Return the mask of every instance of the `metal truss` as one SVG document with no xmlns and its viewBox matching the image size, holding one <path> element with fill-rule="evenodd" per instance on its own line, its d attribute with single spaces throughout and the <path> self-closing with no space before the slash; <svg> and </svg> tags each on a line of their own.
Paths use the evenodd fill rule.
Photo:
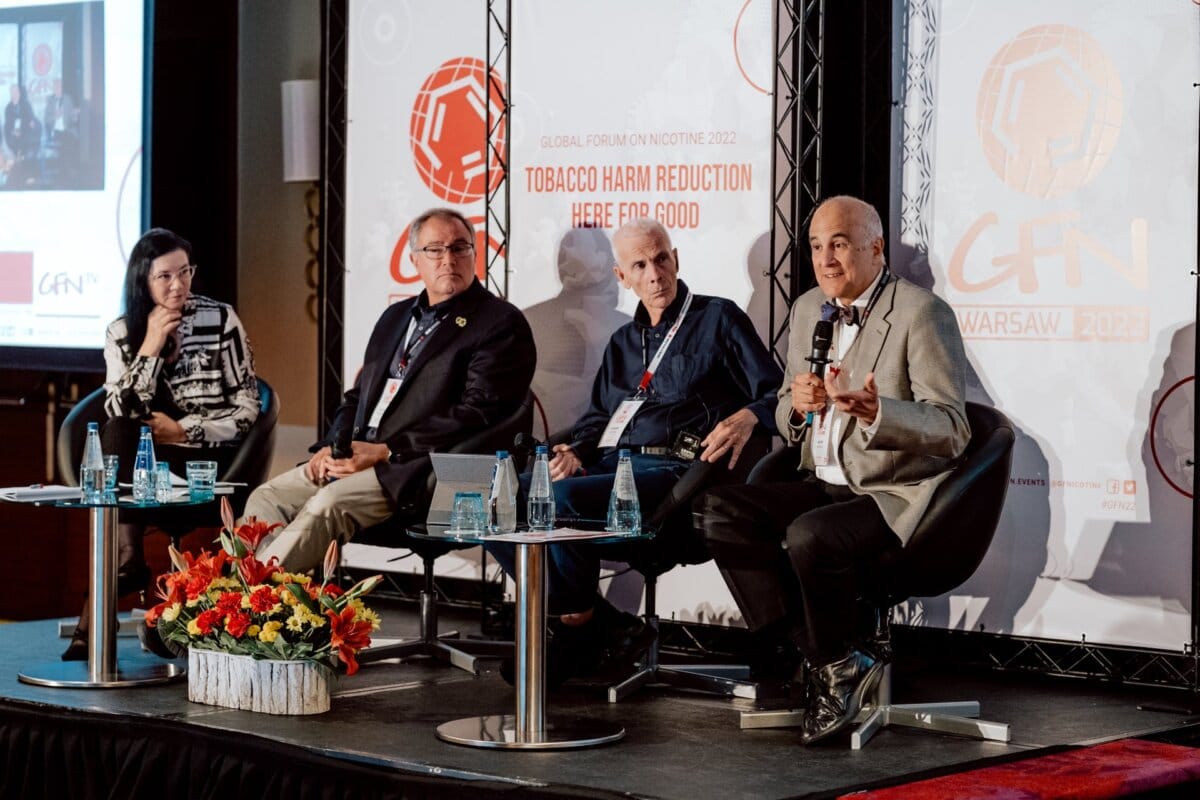
<svg viewBox="0 0 1200 800">
<path fill-rule="evenodd" d="M 822 100 L 824 47 L 824 0 L 775 0 L 773 25 L 776 47 L 775 69 L 773 74 L 774 126 L 772 157 L 773 194 L 770 233 L 771 266 L 769 276 L 772 288 L 769 315 L 770 347 L 780 365 L 786 364 L 788 313 L 791 302 L 800 293 L 806 273 L 800 241 L 802 232 L 821 195 Z"/>
<path fill-rule="evenodd" d="M 510 0 L 487 0 L 486 49 L 489 86 L 486 99 L 485 134 L 485 195 L 484 230 L 487 253 L 486 281 L 490 288 L 501 297 L 508 298 L 509 270 L 507 255 L 510 214 L 509 167 L 511 130 L 510 101 L 512 96 L 511 45 L 510 37 L 512 8 Z M 490 99 L 492 90 L 498 91 L 502 99 L 499 113 L 494 113 Z M 493 163 L 498 164 L 502 174 L 496 188 L 492 189 Z"/>
<path fill-rule="evenodd" d="M 318 373 L 318 433 L 322 437 L 330 426 L 343 393 L 343 349 L 344 325 L 343 308 L 345 265 L 344 258 L 345 223 L 347 88 L 347 45 L 348 17 L 347 0 L 322 0 L 321 118 L 324 122 L 321 139 L 321 210 L 319 247 L 320 257 L 319 308 L 318 319 L 320 358 Z"/>
</svg>

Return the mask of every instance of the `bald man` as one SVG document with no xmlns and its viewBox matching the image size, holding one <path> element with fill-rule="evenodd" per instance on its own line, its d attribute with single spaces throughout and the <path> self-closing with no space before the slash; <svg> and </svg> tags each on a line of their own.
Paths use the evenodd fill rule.
<svg viewBox="0 0 1200 800">
<path fill-rule="evenodd" d="M 882 225 L 876 209 L 856 198 L 840 196 L 822 202 L 812 218 L 808 234 L 817 286 L 796 301 L 791 312 L 787 369 L 780 391 L 775 423 L 789 445 L 804 448 L 797 480 L 774 484 L 722 487 L 704 496 L 705 539 L 750 629 L 788 638 L 809 663 L 796 671 L 797 680 L 807 675 L 809 704 L 803 720 L 802 738 L 806 745 L 836 734 L 850 724 L 882 675 L 880 654 L 870 652 L 857 625 L 858 566 L 901 548 L 913 533 L 934 493 L 964 451 L 970 435 L 965 408 L 966 359 L 957 322 L 949 305 L 931 293 L 889 273 L 885 263 Z M 834 325 L 829 365 L 822 379 L 807 362 L 815 324 L 824 318 Z"/>
</svg>

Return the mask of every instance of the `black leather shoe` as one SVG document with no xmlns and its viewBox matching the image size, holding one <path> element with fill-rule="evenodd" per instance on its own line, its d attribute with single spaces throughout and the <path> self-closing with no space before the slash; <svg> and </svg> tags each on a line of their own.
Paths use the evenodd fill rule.
<svg viewBox="0 0 1200 800">
<path fill-rule="evenodd" d="M 803 744 L 809 745 L 837 734 L 853 722 L 861 709 L 865 700 L 875 688 L 883 673 L 884 663 L 858 650 L 852 650 L 845 658 L 812 670 L 810 683 L 812 693 L 810 706 L 804 714 L 801 731 Z"/>
</svg>

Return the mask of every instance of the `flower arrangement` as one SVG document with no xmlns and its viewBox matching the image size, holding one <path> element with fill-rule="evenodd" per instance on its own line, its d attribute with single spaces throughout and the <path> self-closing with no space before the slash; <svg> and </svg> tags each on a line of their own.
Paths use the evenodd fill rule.
<svg viewBox="0 0 1200 800">
<path fill-rule="evenodd" d="M 262 539 L 278 527 L 251 518 L 236 528 L 228 498 L 222 498 L 221 515 L 224 526 L 219 535 L 220 552 L 180 553 L 172 547 L 169 554 L 176 569 L 157 578 L 157 593 L 162 601 L 147 612 L 146 621 L 167 644 L 266 659 L 310 661 L 334 669 L 344 663 L 347 676 L 358 671 L 356 654 L 371 643 L 370 633 L 379 628 L 379 616 L 364 605 L 361 598 L 376 587 L 383 576 L 368 577 L 345 592 L 330 581 L 338 562 L 337 542 L 332 542 L 324 560 L 323 580 L 319 584 L 308 576 L 286 572 L 274 559 L 262 564 L 254 555 Z"/>
</svg>

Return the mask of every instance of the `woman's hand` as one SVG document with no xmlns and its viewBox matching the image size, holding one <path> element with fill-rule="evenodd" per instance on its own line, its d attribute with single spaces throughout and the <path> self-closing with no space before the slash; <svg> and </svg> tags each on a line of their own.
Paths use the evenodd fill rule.
<svg viewBox="0 0 1200 800">
<path fill-rule="evenodd" d="M 158 357 L 169 338 L 176 337 L 182 317 L 182 310 L 174 310 L 161 306 L 155 306 L 148 316 L 146 336 L 137 354 L 146 357 Z"/>
<path fill-rule="evenodd" d="M 170 417 L 160 412 L 154 412 L 146 419 L 146 423 L 151 429 L 153 438 L 156 443 L 169 444 L 185 443 L 187 439 L 186 432 L 180 424 Z"/>
</svg>

